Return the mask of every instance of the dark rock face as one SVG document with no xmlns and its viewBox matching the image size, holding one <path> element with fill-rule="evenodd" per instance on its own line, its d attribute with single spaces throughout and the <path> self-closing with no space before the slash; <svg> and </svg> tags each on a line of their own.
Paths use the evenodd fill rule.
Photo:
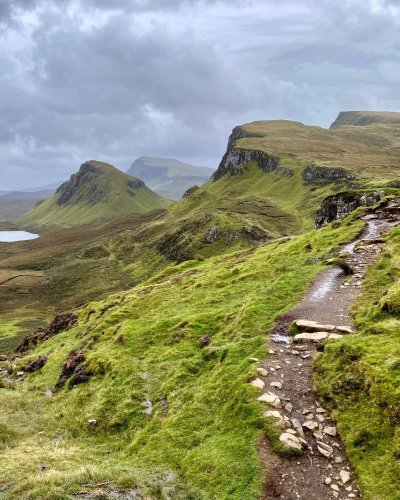
<svg viewBox="0 0 400 500">
<path fill-rule="evenodd" d="M 215 181 L 228 174 L 232 176 L 238 175 L 242 175 L 250 162 L 255 161 L 262 170 L 267 173 L 277 169 L 279 165 L 279 158 L 268 154 L 262 151 L 237 148 L 235 146 L 236 141 L 241 138 L 250 137 L 253 135 L 246 133 L 240 126 L 233 129 L 228 141 L 227 151 L 224 155 L 218 168 L 211 178 Z"/>
<path fill-rule="evenodd" d="M 183 194 L 182 198 L 186 198 L 193 194 L 195 192 L 199 189 L 199 186 L 195 185 L 186 190 L 187 191 Z"/>
<path fill-rule="evenodd" d="M 357 179 L 355 175 L 343 168 L 335 167 L 326 167 L 311 165 L 306 167 L 303 171 L 302 175 L 304 183 L 307 184 L 316 183 L 314 184 L 338 183 Z"/>
<path fill-rule="evenodd" d="M 348 214 L 357 208 L 361 206 L 369 207 L 375 204 L 385 196 L 385 192 L 375 192 L 362 194 L 347 192 L 342 192 L 328 197 L 323 200 L 316 214 L 316 227 L 320 227 L 328 223 L 341 218 Z"/>
<path fill-rule="evenodd" d="M 95 180 L 102 175 L 101 170 L 95 166 L 87 162 L 82 164 L 78 172 L 72 175 L 69 181 L 62 184 L 56 191 L 56 195 L 58 195 L 57 204 L 61 206 L 66 204 L 74 198 L 74 202 L 83 201 L 87 203 L 96 203 L 100 201 L 107 201 L 107 194 L 104 188 Z M 85 192 L 80 193 L 81 189 Z"/>
<path fill-rule="evenodd" d="M 208 232 L 205 237 L 204 240 L 204 242 L 209 244 L 214 242 L 218 240 L 221 235 L 221 232 L 219 228 L 217 227 L 212 227 Z"/>
<path fill-rule="evenodd" d="M 145 187 L 145 183 L 140 179 L 135 179 L 128 181 L 128 183 L 127 183 L 130 188 L 135 189 L 143 188 Z"/>
<path fill-rule="evenodd" d="M 56 335 L 62 331 L 68 330 L 74 327 L 77 323 L 77 315 L 72 312 L 57 315 L 53 320 L 48 328 L 42 328 L 37 330 L 31 334 L 25 337 L 16 348 L 16 352 L 20 353 L 24 353 L 33 348 L 40 343 Z"/>
<path fill-rule="evenodd" d="M 36 371 L 40 369 L 46 364 L 48 359 L 47 356 L 39 356 L 36 360 L 32 362 L 25 368 L 25 372 L 32 372 Z"/>
<path fill-rule="evenodd" d="M 239 149 L 235 148 L 226 152 L 217 170 L 213 176 L 213 180 L 215 181 L 227 174 L 233 176 L 238 175 L 242 175 L 250 162 L 255 161 L 258 165 L 260 169 L 267 173 L 277 169 L 279 165 L 279 158 L 269 155 L 263 151 Z"/>
</svg>

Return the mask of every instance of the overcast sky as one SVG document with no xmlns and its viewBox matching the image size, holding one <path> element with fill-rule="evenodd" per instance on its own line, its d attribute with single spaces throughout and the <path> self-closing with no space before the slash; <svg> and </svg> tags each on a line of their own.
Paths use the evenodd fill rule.
<svg viewBox="0 0 400 500">
<path fill-rule="evenodd" d="M 42 185 L 65 179 L 87 158 L 107 161 L 124 170 L 140 155 L 167 156 L 216 168 L 224 151 L 230 130 L 237 124 L 263 119 L 290 119 L 328 127 L 340 110 L 363 109 L 400 111 L 400 0 L 49 0 L 0 0 L 0 190 Z"/>
</svg>

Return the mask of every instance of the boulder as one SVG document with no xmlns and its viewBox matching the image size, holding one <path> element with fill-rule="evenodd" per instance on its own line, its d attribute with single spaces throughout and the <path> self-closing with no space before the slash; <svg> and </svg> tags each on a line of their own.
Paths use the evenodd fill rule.
<svg viewBox="0 0 400 500">
<path fill-rule="evenodd" d="M 262 368 L 260 368 L 260 367 L 256 369 L 257 373 L 258 373 L 263 376 L 267 376 L 268 375 L 268 371 L 266 369 Z"/>
</svg>

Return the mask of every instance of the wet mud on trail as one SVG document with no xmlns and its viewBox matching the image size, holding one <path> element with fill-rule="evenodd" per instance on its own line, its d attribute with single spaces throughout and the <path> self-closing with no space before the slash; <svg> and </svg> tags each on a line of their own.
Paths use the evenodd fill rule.
<svg viewBox="0 0 400 500">
<path fill-rule="evenodd" d="M 264 390 L 259 399 L 265 407 L 264 415 L 271 417 L 279 428 L 281 442 L 287 446 L 302 447 L 302 455 L 289 458 L 281 458 L 272 451 L 266 438 L 261 444 L 259 451 L 264 473 L 264 485 L 261 500 L 334 499 L 362 498 L 355 473 L 348 459 L 334 421 L 315 393 L 312 372 L 313 358 L 321 342 L 353 331 L 350 309 L 360 290 L 366 269 L 382 250 L 384 242 L 381 236 L 400 223 L 400 201 L 396 200 L 364 217 L 366 228 L 356 240 L 342 247 L 340 253 L 346 256 L 346 260 L 355 273 L 346 276 L 340 268 L 333 267 L 321 272 L 302 301 L 279 319 L 269 339 L 268 346 L 271 356 L 257 367 L 258 378 L 251 383 Z M 288 330 L 293 321 L 304 320 L 299 322 L 299 337 L 290 337 Z"/>
</svg>

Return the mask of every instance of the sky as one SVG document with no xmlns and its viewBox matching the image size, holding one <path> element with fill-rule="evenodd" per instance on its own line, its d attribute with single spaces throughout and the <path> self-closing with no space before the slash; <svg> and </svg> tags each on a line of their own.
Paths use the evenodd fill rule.
<svg viewBox="0 0 400 500">
<path fill-rule="evenodd" d="M 125 171 L 141 155 L 172 157 L 195 164 L 216 168 L 224 152 L 230 131 L 236 125 L 256 120 L 287 119 L 327 127 L 341 110 L 400 110 L 400 0 L 33 0 L 0 0 L 0 191 L 45 185 L 67 179 L 85 161 L 91 159 L 106 161 Z"/>
</svg>

